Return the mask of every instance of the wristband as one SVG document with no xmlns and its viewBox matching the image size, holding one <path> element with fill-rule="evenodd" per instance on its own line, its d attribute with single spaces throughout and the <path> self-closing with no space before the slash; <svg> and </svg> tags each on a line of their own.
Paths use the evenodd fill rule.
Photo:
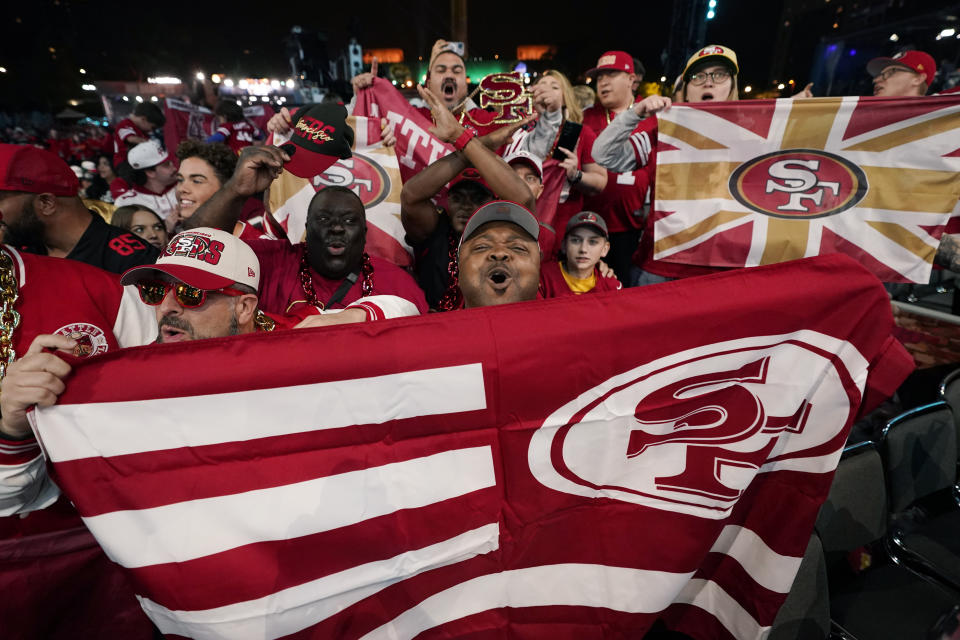
<svg viewBox="0 0 960 640">
<path fill-rule="evenodd" d="M 457 151 L 463 151 L 466 146 L 470 140 L 474 138 L 476 134 L 470 129 L 465 129 L 463 133 L 458 137 L 454 143 L 454 146 Z"/>
<path fill-rule="evenodd" d="M 576 184 L 580 182 L 582 179 L 583 175 L 583 171 L 579 169 L 578 168 L 576 176 L 571 181 L 572 184 Z"/>
</svg>

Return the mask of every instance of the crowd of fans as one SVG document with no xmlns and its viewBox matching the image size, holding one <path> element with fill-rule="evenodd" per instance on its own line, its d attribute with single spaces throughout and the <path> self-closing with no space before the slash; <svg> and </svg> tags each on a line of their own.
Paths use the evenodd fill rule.
<svg viewBox="0 0 960 640">
<path fill-rule="evenodd" d="M 415 106 L 434 123 L 432 134 L 456 150 L 432 163 L 402 185 L 401 220 L 416 261 L 408 271 L 366 251 L 366 218 L 362 200 L 347 188 L 329 187 L 318 192 L 307 205 L 305 242 L 289 242 L 264 205 L 263 194 L 295 154 L 311 154 L 310 144 L 299 140 L 312 118 L 329 126 L 329 145 L 350 144 L 346 108 L 328 103 L 281 111 L 270 122 L 268 132 L 292 137 L 295 148 L 263 145 L 264 133 L 247 123 L 233 102 L 217 105 L 218 130 L 206 140 L 185 140 L 175 149 L 165 149 L 160 134 L 166 120 L 157 105 L 142 102 L 110 131 L 93 126 L 46 130 L 6 127 L 0 147 L 0 208 L 7 258 L 0 267 L 25 273 L 57 271 L 82 282 L 90 297 L 74 309 L 60 304 L 56 316 L 31 314 L 27 307 L 54 297 L 70 300 L 80 294 L 52 282 L 42 291 L 30 284 L 21 288 L 22 320 L 13 342 L 16 358 L 7 368 L 0 400 L 0 442 L 21 455 L 34 445 L 24 414 L 30 405 L 55 403 L 69 368 L 54 350 L 80 354 L 97 352 L 90 337 L 77 330 L 57 334 L 57 327 L 87 323 L 109 333 L 121 317 L 140 328 L 109 339 L 121 347 L 151 339 L 163 343 L 270 330 L 312 327 L 618 290 L 680 277 L 670 264 L 653 261 L 649 216 L 657 143 L 657 114 L 673 102 L 737 101 L 740 60 L 731 48 L 714 45 L 693 52 L 670 96 L 635 97 L 644 69 L 628 52 L 607 51 L 587 73 L 593 86 L 574 86 L 560 70 L 543 72 L 531 88 L 534 114 L 517 123 L 481 131 L 469 123 L 487 117 L 468 95 L 466 61 L 454 46 L 439 40 L 431 51 L 429 73 Z M 932 58 L 920 51 L 870 62 L 875 96 L 925 96 L 937 68 Z M 0 489 L 0 516 L 51 505 L 56 491 L 33 493 L 28 500 L 21 487 Z M 135 287 L 138 298 L 120 294 L 120 283 L 104 278 L 100 269 L 122 275 L 122 284 Z M 364 73 L 352 80 L 357 92 L 377 82 L 376 74 Z M 19 471 L 43 478 L 39 454 Z M 942 258 L 949 266 L 957 251 Z"/>
</svg>

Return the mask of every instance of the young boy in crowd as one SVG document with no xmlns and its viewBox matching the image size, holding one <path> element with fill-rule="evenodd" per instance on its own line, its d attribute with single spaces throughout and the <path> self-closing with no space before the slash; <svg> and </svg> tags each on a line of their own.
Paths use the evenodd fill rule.
<svg viewBox="0 0 960 640">
<path fill-rule="evenodd" d="M 601 259 L 606 256 L 610 249 L 609 235 L 605 221 L 598 214 L 588 211 L 583 211 L 572 217 L 567 225 L 558 260 L 544 263 L 541 270 L 540 291 L 544 298 L 558 297 L 585 293 L 618 290 L 622 288 L 621 283 L 611 274 L 608 278 L 602 275 L 598 266 Z"/>
</svg>

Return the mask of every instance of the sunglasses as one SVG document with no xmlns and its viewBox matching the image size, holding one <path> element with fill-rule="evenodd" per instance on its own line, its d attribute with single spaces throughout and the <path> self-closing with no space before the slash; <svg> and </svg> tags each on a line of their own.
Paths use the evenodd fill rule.
<svg viewBox="0 0 960 640">
<path fill-rule="evenodd" d="M 205 303 L 208 293 L 219 293 L 231 296 L 240 296 L 246 293 L 229 287 L 213 290 L 206 290 L 190 286 L 181 282 L 175 283 L 157 280 L 140 282 L 137 286 L 141 300 L 148 305 L 156 306 L 162 303 L 170 289 L 173 289 L 176 301 L 184 308 L 193 308 L 201 306 Z"/>
</svg>

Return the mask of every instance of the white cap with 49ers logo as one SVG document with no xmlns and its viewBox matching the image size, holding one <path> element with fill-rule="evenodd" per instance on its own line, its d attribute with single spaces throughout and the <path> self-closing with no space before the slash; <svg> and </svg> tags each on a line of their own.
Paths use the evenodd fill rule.
<svg viewBox="0 0 960 640">
<path fill-rule="evenodd" d="M 178 233 L 166 246 L 155 264 L 135 267 L 125 272 L 121 278 L 121 285 L 135 284 L 145 279 L 156 278 L 159 273 L 166 274 L 185 284 L 205 290 L 214 290 L 228 287 L 236 283 L 249 286 L 255 290 L 259 288 L 260 272 L 259 260 L 253 250 L 244 242 L 234 235 L 218 229 L 201 227 Z"/>
</svg>

